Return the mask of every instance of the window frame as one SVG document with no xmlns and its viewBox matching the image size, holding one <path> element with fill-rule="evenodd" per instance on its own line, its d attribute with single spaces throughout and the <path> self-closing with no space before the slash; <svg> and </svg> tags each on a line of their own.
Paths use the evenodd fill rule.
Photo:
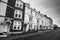
<svg viewBox="0 0 60 40">
<path fill-rule="evenodd" d="M 21 30 L 22 24 L 21 21 L 15 21 L 13 22 L 13 28 L 14 30 Z M 16 26 L 16 28 L 14 28 L 14 26 Z M 19 26 L 19 29 L 18 29 L 18 26 Z M 16 22 L 16 23 L 15 23 Z M 19 23 L 20 23 L 20 24 Z M 20 25 L 20 26 L 19 25 Z"/>
<path fill-rule="evenodd" d="M 15 10 L 14 14 L 14 18 L 16 18 L 22 19 L 22 11 L 20 10 Z M 16 16 L 17 13 L 17 17 Z M 20 18 L 19 16 L 20 14 Z"/>
<path fill-rule="evenodd" d="M 23 9 L 23 2 L 19 0 L 16 0 L 15 5 L 15 7 L 18 7 L 22 9 Z M 17 5 L 18 3 L 18 6 Z M 21 5 L 22 5 L 22 6 L 21 7 Z"/>
</svg>

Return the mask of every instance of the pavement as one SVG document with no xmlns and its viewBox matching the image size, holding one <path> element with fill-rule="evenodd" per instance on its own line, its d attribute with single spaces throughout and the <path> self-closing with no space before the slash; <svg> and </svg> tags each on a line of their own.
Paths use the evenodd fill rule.
<svg viewBox="0 0 60 40">
<path fill-rule="evenodd" d="M 50 30 L 45 30 L 47 31 L 42 31 L 30 33 L 25 34 L 27 33 L 23 34 L 15 35 L 11 35 L 5 38 L 0 38 L 0 40 L 7 40 L 18 39 L 28 37 L 33 36 L 39 34 L 46 32 L 52 31 Z"/>
<path fill-rule="evenodd" d="M 60 28 L 56 29 L 53 29 L 55 30 L 45 32 L 35 35 L 27 37 L 16 39 L 12 39 L 15 40 L 60 40 Z"/>
</svg>

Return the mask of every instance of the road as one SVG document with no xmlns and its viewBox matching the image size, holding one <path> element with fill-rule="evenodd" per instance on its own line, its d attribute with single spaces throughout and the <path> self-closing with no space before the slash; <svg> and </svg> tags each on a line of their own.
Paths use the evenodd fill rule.
<svg viewBox="0 0 60 40">
<path fill-rule="evenodd" d="M 42 33 L 35 35 L 27 37 L 16 39 L 12 39 L 15 40 L 60 40 L 60 28 L 58 28 L 58 29 L 47 32 Z"/>
<path fill-rule="evenodd" d="M 13 35 L 8 36 L 10 37 L 4 38 L 0 38 L 0 40 L 2 39 L 3 40 L 60 40 L 60 28 L 58 28 L 58 29 L 50 31 L 51 30 L 46 31 L 42 31 L 41 33 L 41 31 L 37 33 L 33 33 L 21 35 L 16 36 L 18 35 L 11 36 Z"/>
<path fill-rule="evenodd" d="M 31 33 L 32 32 L 26 33 L 15 35 L 10 35 L 7 37 L 3 37 L 0 35 L 1 36 L 0 39 L 1 40 L 10 40 L 15 39 L 28 37 L 33 36 L 39 34 L 46 32 L 52 31 L 50 30 L 46 30 L 44 31 L 35 32 Z"/>
</svg>

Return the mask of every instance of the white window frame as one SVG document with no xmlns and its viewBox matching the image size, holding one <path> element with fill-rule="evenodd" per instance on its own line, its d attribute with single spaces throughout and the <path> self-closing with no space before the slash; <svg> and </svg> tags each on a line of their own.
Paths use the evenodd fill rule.
<svg viewBox="0 0 60 40">
<path fill-rule="evenodd" d="M 22 25 L 21 27 L 21 22 L 18 21 L 18 26 L 20 26 L 19 30 L 20 28 L 21 30 Z"/>
<path fill-rule="evenodd" d="M 14 18 L 17 18 L 22 19 L 22 11 L 20 10 L 15 10 L 14 14 Z M 17 17 L 15 16 L 17 13 Z M 20 18 L 19 16 L 20 14 Z"/>
<path fill-rule="evenodd" d="M 21 0 L 16 0 L 15 7 L 16 7 L 22 8 L 23 10 L 23 2 L 19 1 Z M 22 5 L 21 7 L 19 6 Z M 17 5 L 18 3 L 18 6 Z"/>
<path fill-rule="evenodd" d="M 22 25 L 21 24 L 21 21 L 14 21 L 13 24 L 13 29 L 16 30 L 22 30 L 21 29 Z M 18 24 L 19 25 L 20 25 L 19 28 L 19 29 L 18 28 Z M 16 24 L 16 29 L 14 27 Z M 15 24 L 15 22 L 16 22 L 16 23 Z M 19 23 L 20 23 L 20 24 L 19 24 Z"/>
<path fill-rule="evenodd" d="M 17 27 L 17 21 L 14 21 L 13 24 L 13 29 L 15 30 L 18 28 L 15 29 L 14 26 L 16 25 Z M 15 24 L 15 22 L 16 22 L 16 23 Z"/>
</svg>

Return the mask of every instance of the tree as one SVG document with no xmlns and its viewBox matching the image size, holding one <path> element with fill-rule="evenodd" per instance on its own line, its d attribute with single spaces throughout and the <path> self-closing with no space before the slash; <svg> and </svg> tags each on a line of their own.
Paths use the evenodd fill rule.
<svg viewBox="0 0 60 40">
<path fill-rule="evenodd" d="M 55 23 L 53 26 L 54 28 L 52 29 L 57 29 L 58 27 Z"/>
</svg>

